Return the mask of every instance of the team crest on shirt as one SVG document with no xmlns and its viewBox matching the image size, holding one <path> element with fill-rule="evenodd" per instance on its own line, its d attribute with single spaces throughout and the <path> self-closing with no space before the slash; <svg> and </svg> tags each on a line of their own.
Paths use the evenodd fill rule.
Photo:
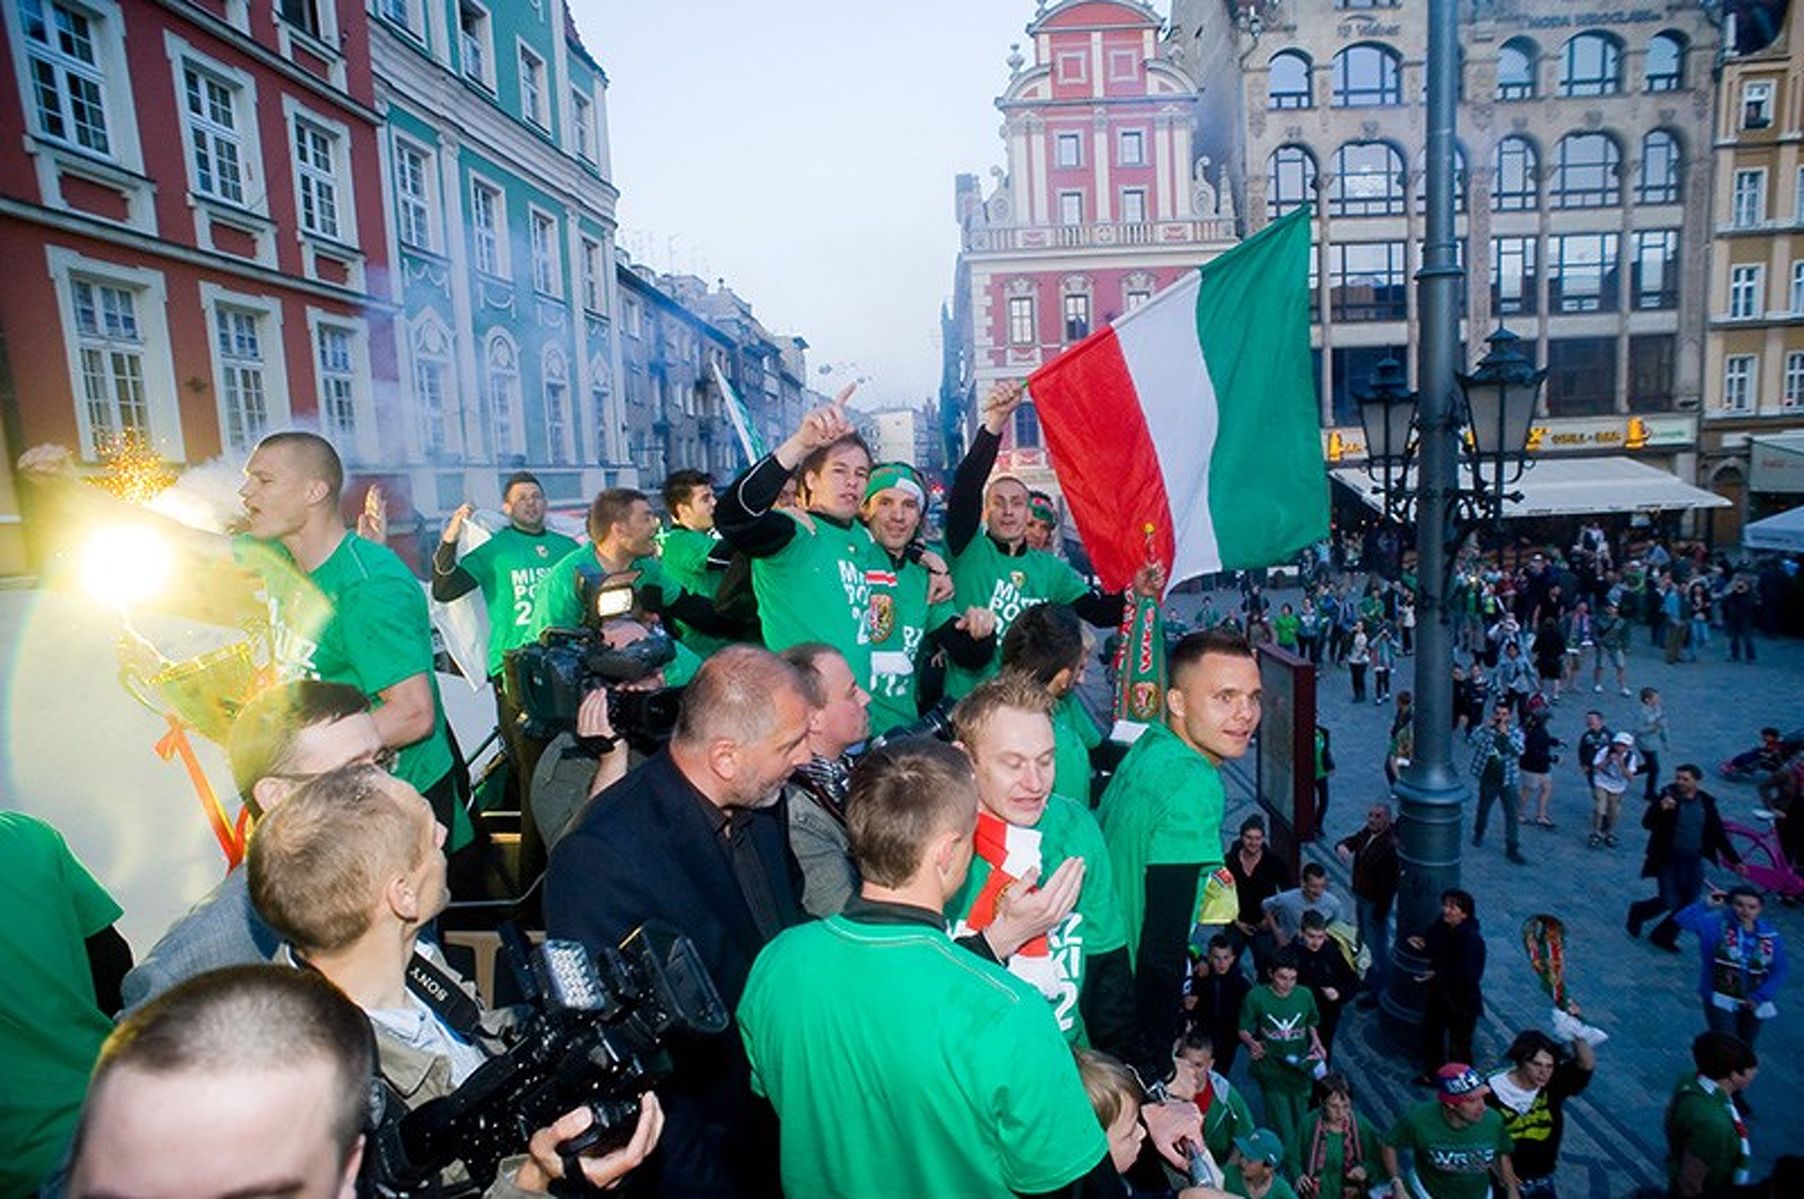
<svg viewBox="0 0 1804 1199">
<path fill-rule="evenodd" d="M 1159 706 L 1158 685 L 1152 682 L 1136 682 L 1131 687 L 1129 708 L 1135 717 L 1142 720 L 1148 720 L 1157 714 Z"/>
<path fill-rule="evenodd" d="M 869 618 L 870 636 L 873 643 L 880 643 L 888 640 L 895 628 L 895 610 L 893 596 L 883 593 L 875 593 L 870 596 Z"/>
<path fill-rule="evenodd" d="M 1014 570 L 1009 572 L 1010 579 L 1014 587 L 1018 590 L 1025 588 L 1026 582 L 1026 575 L 1024 571 Z"/>
<path fill-rule="evenodd" d="M 548 547 L 542 543 L 535 546 L 536 551 L 539 557 L 543 558 L 547 558 L 549 554 Z"/>
</svg>

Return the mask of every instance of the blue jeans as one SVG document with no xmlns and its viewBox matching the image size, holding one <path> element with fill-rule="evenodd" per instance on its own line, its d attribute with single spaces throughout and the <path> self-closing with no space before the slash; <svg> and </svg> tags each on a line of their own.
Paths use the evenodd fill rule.
<svg viewBox="0 0 1804 1199">
<path fill-rule="evenodd" d="M 1391 910 L 1395 901 L 1388 901 L 1381 907 L 1373 901 L 1356 897 L 1356 913 L 1361 939 L 1370 950 L 1372 962 L 1365 980 L 1366 989 L 1373 995 L 1382 995 L 1387 986 L 1391 964 L 1390 958 L 1391 942 Z"/>
</svg>

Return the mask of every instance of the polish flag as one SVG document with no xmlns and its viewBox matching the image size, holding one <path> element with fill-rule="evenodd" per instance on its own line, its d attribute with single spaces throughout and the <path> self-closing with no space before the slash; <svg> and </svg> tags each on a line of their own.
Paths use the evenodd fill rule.
<svg viewBox="0 0 1804 1199">
<path fill-rule="evenodd" d="M 1328 533 L 1328 497 L 1310 352 L 1308 310 L 1309 216 L 1306 207 L 1279 219 L 1037 370 L 1027 382 L 1061 487 L 1097 574 L 1106 588 L 1123 589 L 1147 558 L 1148 542 L 1172 583 L 1214 571 L 1276 565 Z"/>
</svg>

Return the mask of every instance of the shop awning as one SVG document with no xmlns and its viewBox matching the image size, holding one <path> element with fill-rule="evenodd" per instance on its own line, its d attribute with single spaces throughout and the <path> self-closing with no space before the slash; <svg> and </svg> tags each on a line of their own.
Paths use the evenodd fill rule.
<svg viewBox="0 0 1804 1199">
<path fill-rule="evenodd" d="M 1773 493 L 1804 493 L 1804 432 L 1757 435 L 1749 438 L 1750 458 L 1749 487 L 1751 491 Z"/>
<path fill-rule="evenodd" d="M 1743 544 L 1746 548 L 1787 552 L 1804 552 L 1804 506 L 1800 506 L 1764 519 L 1747 524 L 1743 529 Z"/>
<path fill-rule="evenodd" d="M 1685 482 L 1666 471 L 1623 456 L 1593 458 L 1539 458 L 1511 488 L 1523 494 L 1520 501 L 1505 501 L 1504 519 L 1732 506 L 1730 500 Z M 1381 488 L 1359 467 L 1339 467 L 1331 476 L 1375 510 L 1382 510 Z M 1462 482 L 1471 486 L 1471 472 L 1462 464 Z M 1413 469 L 1408 484 L 1415 485 Z"/>
</svg>

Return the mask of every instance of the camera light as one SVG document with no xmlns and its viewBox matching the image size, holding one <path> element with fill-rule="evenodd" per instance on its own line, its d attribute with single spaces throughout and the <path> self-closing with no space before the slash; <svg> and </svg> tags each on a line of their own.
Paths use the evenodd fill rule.
<svg viewBox="0 0 1804 1199">
<path fill-rule="evenodd" d="M 97 600 L 123 609 L 142 603 L 162 591 L 169 581 L 173 566 L 169 546 L 160 534 L 145 526 L 117 525 L 100 528 L 90 535 L 83 549 L 80 570 L 83 587 Z"/>
<path fill-rule="evenodd" d="M 598 590 L 596 597 L 596 609 L 598 617 L 604 620 L 629 614 L 633 606 L 633 592 L 631 586 L 607 586 Z"/>
</svg>

